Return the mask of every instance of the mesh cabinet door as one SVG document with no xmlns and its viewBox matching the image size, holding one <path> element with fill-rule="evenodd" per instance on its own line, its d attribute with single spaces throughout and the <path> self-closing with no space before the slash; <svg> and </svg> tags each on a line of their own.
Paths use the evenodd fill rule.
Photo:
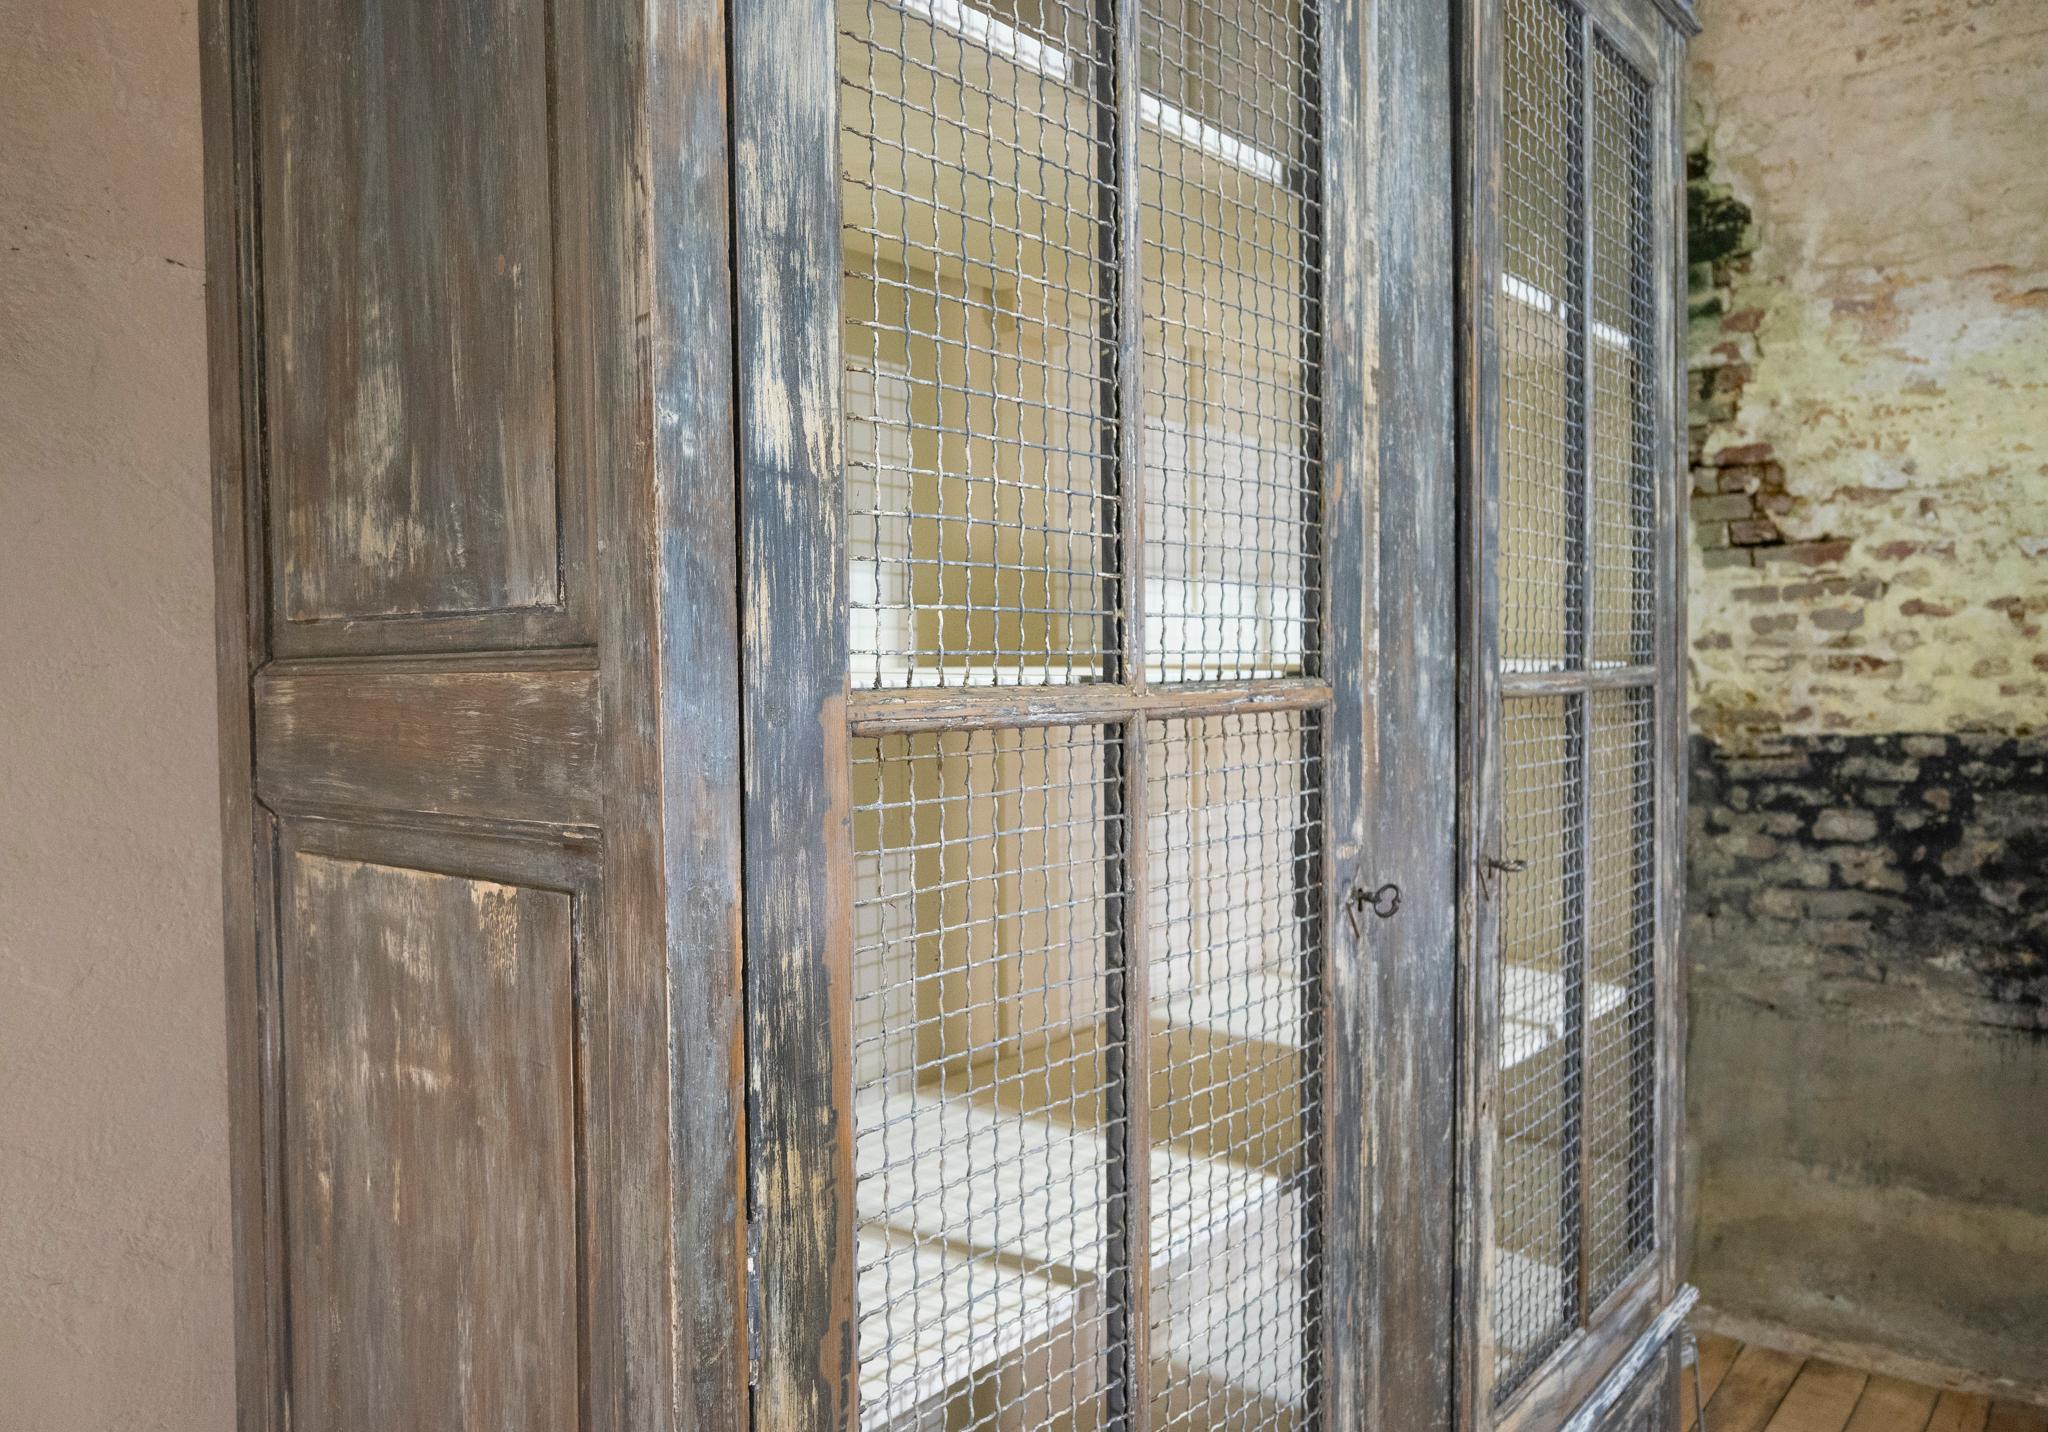
<svg viewBox="0 0 2048 1432">
<path fill-rule="evenodd" d="M 977 1432 L 1302 1428 L 1355 1423 L 1359 1349 L 1327 1311 L 1358 1304 L 1363 1159 L 1331 1160 L 1332 1138 L 1356 1150 L 1363 1018 L 1331 977 L 1352 948 L 1333 904 L 1361 840 L 1363 500 L 1327 477 L 1367 430 L 1355 359 L 1325 361 L 1332 314 L 1357 333 L 1359 246 L 1333 242 L 1356 207 L 1355 9 L 1302 0 L 745 0 L 734 11 L 745 533 L 750 618 L 748 864 L 752 1223 L 757 1281 L 755 1426 Z"/>
<path fill-rule="evenodd" d="M 1469 1185 L 1462 1250 L 1471 1268 L 1465 1384 L 1478 1424 L 1539 1427 L 1559 1423 L 1677 1292 L 1670 1243 L 1679 1005 L 1675 948 L 1682 714 L 1675 646 L 1683 625 L 1676 554 L 1681 475 L 1675 294 L 1679 291 L 1675 9 L 1620 0 L 1483 0 L 1473 6 L 1466 74 L 1474 119 L 1465 155 L 1468 356 L 1467 665 L 1470 865 L 1466 914 Z"/>
</svg>

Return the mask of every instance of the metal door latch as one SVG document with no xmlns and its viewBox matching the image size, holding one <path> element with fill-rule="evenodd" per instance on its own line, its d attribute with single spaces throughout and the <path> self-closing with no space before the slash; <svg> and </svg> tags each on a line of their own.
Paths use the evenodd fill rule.
<svg viewBox="0 0 2048 1432">
<path fill-rule="evenodd" d="M 1388 883 L 1369 893 L 1361 886 L 1353 886 L 1345 902 L 1347 914 L 1354 939 L 1362 938 L 1361 915 L 1368 909 L 1380 919 L 1389 918 L 1400 909 L 1401 893 L 1398 884 Z"/>
<path fill-rule="evenodd" d="M 1528 860 L 1520 858 L 1505 858 L 1498 856 L 1486 856 L 1482 862 L 1480 871 L 1482 891 L 1488 900 L 1492 898 L 1496 878 L 1501 875 L 1524 873 L 1528 868 Z"/>
</svg>

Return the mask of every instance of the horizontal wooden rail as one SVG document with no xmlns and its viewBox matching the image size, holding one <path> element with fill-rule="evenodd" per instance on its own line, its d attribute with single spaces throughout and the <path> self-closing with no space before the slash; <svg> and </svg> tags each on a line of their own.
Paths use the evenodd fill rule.
<svg viewBox="0 0 2048 1432">
<path fill-rule="evenodd" d="M 1153 686 L 1141 689 L 1109 684 L 932 688 L 851 694 L 848 710 L 853 734 L 867 736 L 908 732 L 1105 724 L 1137 719 L 1184 719 L 1260 712 L 1314 709 L 1331 703 L 1331 685 L 1316 679 L 1279 678 L 1249 682 Z"/>
</svg>

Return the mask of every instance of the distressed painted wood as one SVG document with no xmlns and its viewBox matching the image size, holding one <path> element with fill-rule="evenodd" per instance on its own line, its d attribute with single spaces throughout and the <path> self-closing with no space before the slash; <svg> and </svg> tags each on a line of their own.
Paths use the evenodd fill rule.
<svg viewBox="0 0 2048 1432">
<path fill-rule="evenodd" d="M 986 692 L 956 688 L 862 691 L 850 695 L 847 716 L 856 735 L 1001 726 L 1005 728 L 1098 723 L 1144 717 L 1148 719 L 1192 719 L 1261 712 L 1317 709 L 1332 701 L 1333 684 L 1317 678 L 1277 678 L 1253 682 L 1222 682 L 1188 686 L 1154 686 L 1141 689 L 1115 684 L 1005 688 L 1000 703 L 992 709 Z"/>
<path fill-rule="evenodd" d="M 452 0 L 261 0 L 254 10 L 265 282 L 264 323 L 278 615 L 284 622 L 559 606 L 557 485 L 548 0 L 481 7 Z"/>
<path fill-rule="evenodd" d="M 1321 1344 L 1313 1350 L 1324 1391 L 1323 1426 L 1352 1427 L 1372 1418 L 1379 1318 L 1374 1273 L 1382 1246 L 1375 1193 L 1376 1105 L 1374 1030 L 1377 929 L 1353 932 L 1345 903 L 1358 887 L 1374 888 L 1366 862 L 1373 834 L 1377 646 L 1374 621 L 1378 556 L 1374 501 L 1381 466 L 1371 370 L 1379 317 L 1374 92 L 1374 8 L 1362 5 L 1323 8 L 1320 18 L 1320 93 L 1326 130 L 1318 180 L 1323 203 L 1322 288 L 1310 312 L 1321 318 L 1315 353 L 1321 367 L 1324 549 L 1322 553 L 1321 671 L 1330 685 L 1330 702 L 1313 738 L 1320 742 L 1324 783 L 1313 812 L 1323 824 L 1323 902 L 1317 934 L 1324 957 L 1322 1025 L 1328 1055 L 1320 1076 L 1323 1225 L 1320 1235 Z"/>
<path fill-rule="evenodd" d="M 630 486 L 617 491 L 611 582 L 635 591 L 634 622 L 618 626 L 606 655 L 610 705 L 637 736 L 617 744 L 611 788 L 616 893 L 624 938 L 665 951 L 666 999 L 654 998 L 662 980 L 649 965 L 640 1032 L 646 1054 L 634 1087 L 669 1128 L 648 1147 L 670 1149 L 668 1202 L 646 1226 L 667 1243 L 644 1254 L 652 1267 L 673 1267 L 672 1311 L 651 1300 L 640 1319 L 647 1358 L 672 1357 L 679 1427 L 724 1432 L 747 1422 L 745 1087 L 742 958 L 738 489 L 736 462 L 726 4 L 719 0 L 637 7 L 647 71 L 641 138 L 652 163 L 645 234 L 628 252 L 648 267 L 646 375 L 653 407 L 646 433 L 653 503 L 646 526 L 635 520 L 641 498 Z"/>
<path fill-rule="evenodd" d="M 842 543 L 839 142 L 836 20 L 830 0 L 735 0 L 732 11 L 733 191 L 737 325 L 745 800 L 744 882 L 747 961 L 749 1210 L 758 1279 L 755 1426 L 833 1432 L 852 1427 L 857 1400 L 854 1313 L 855 1240 L 851 1039 L 852 861 L 846 710 L 846 622 Z"/>
<path fill-rule="evenodd" d="M 1504 262 L 1501 97 L 1506 68 L 1501 0 L 1472 0 L 1462 10 L 1460 191 L 1464 203 L 1459 244 L 1460 325 L 1468 340 L 1460 377 L 1466 562 L 1460 603 L 1463 627 L 1463 1015 L 1467 1044 L 1460 1222 L 1460 1426 L 1518 1431 L 1556 1426 L 1604 1386 L 1608 1371 L 1681 1294 L 1677 1160 L 1682 1107 L 1683 971 L 1678 948 L 1684 808 L 1682 316 L 1684 288 L 1680 74 L 1685 33 L 1653 0 L 1595 0 L 1571 12 L 1581 28 L 1576 53 L 1591 54 L 1594 33 L 1602 37 L 1651 84 L 1652 350 L 1664 368 L 1647 415 L 1659 471 L 1652 531 L 1657 647 L 1655 664 L 1585 674 L 1499 672 L 1501 443 L 1500 295 Z M 1656 815 L 1651 883 L 1654 900 L 1655 1065 L 1643 1071 L 1656 1117 L 1653 1256 L 1595 1304 L 1586 1249 L 1568 1276 L 1577 1290 L 1571 1333 L 1510 1399 L 1496 1397 L 1492 1309 L 1500 1281 L 1494 1253 L 1496 1132 L 1503 1079 L 1494 1032 L 1506 1006 L 1495 953 L 1502 938 L 1498 894 L 1515 876 L 1492 865 L 1515 854 L 1500 848 L 1502 701 L 1626 688 L 1650 692 L 1657 750 L 1652 774 Z M 1584 1043 L 1595 1014 L 1587 1004 L 1570 1013 Z M 1580 1189 L 1593 1187 L 1586 1164 L 1575 1169 Z M 1573 156 L 1590 166 L 1584 145 Z"/>
<path fill-rule="evenodd" d="M 597 674 L 588 651 L 513 664 L 501 658 L 421 658 L 275 663 L 261 671 L 255 683 L 258 796 L 273 810 L 316 808 L 368 809 L 594 828 L 603 816 L 598 766 Z"/>
<path fill-rule="evenodd" d="M 202 13 L 236 1260 L 239 1416 L 244 1429 L 347 1425 L 737 1428 L 746 1421 L 740 1009 L 738 653 L 724 8 L 715 0 L 649 9 L 612 0 L 589 5 L 206 0 Z M 404 1117 L 350 1128 L 342 1151 L 404 1145 L 412 1202 L 360 1207 L 320 1246 L 306 1109 L 383 1058 L 401 1018 L 406 1045 L 463 1053 L 431 1102 L 416 1084 L 378 1085 L 375 1105 Z M 500 999 L 481 979 L 503 931 L 554 926 L 568 909 L 575 963 Z M 314 1323 L 349 1277 L 355 1301 L 425 1299 L 412 1321 Z M 534 1180 L 532 1158 L 575 1138 L 568 1179 Z M 406 982 L 362 963 L 387 947 L 415 954 Z M 464 927 L 466 891 L 497 891 L 487 926 Z M 533 1036 L 524 999 L 546 994 L 549 1039 Z M 521 1252 L 570 1270 L 543 1289 Z M 568 1135 L 546 1078 L 575 1093 Z M 493 1010 L 512 1034 L 470 1046 Z M 471 1341 L 438 1337 L 459 1316 Z"/>
<path fill-rule="evenodd" d="M 846 700 L 838 516 L 836 20 L 826 3 L 644 6 L 206 0 L 203 23 L 241 1417 L 248 1428 L 404 1419 L 375 1398 L 441 1409 L 478 1367 L 365 1320 L 306 1334 L 304 1300 L 369 1268 L 420 1269 L 428 1320 L 456 1312 L 483 1269 L 533 1282 L 558 1235 L 505 1244 L 506 1225 L 557 1228 L 566 1185 L 579 1227 L 568 1295 L 485 1309 L 497 1339 L 533 1354 L 491 1384 L 475 1425 L 848 1426 L 854 1401 L 845 745 L 849 732 L 991 725 L 951 693 Z M 1493 700 L 1454 676 L 1452 17 L 1417 0 L 1328 7 L 1314 38 L 1327 134 L 1319 315 L 1326 546 L 1319 676 L 1198 694 L 1073 690 L 1018 695 L 993 725 L 1288 709 L 1323 712 L 1324 1220 L 1318 1232 L 1325 1425 L 1473 1426 L 1478 1085 L 1460 1085 L 1455 1018 L 1469 1038 L 1498 993 L 1457 1005 L 1455 894 L 1490 815 L 1453 777 L 1484 787 L 1487 756 L 1457 737 L 1458 701 Z M 333 1243 L 309 1243 L 321 1150 L 296 1118 L 401 1038 L 458 1038 L 480 1011 L 522 1029 L 566 1000 L 576 1140 L 564 1184 L 499 1176 L 516 1150 L 561 1154 L 560 1055 L 504 1072 L 503 1048 L 448 1044 L 462 1059 L 446 1103 L 394 1075 L 334 1148 L 499 1140 L 434 1169 L 442 1183 L 427 1222 L 363 1202 Z M 1529 1427 L 1597 1384 L 1676 1280 L 1670 1268 L 1609 1301 L 1617 1332 L 1569 1348 L 1566 1374 L 1521 1410 Z M 459 952 L 575 948 L 571 986 L 521 986 L 518 1004 Z M 1357 886 L 1399 883 L 1404 904 L 1353 941 L 1340 903 Z M 1143 688 L 1144 582 L 1119 591 L 1119 664 Z M 1136 130 L 1135 5 L 1117 5 L 1120 128 Z M 750 1347 L 745 1266 L 749 1211 L 761 1271 L 761 1335 Z M 1135 407 L 1137 323 L 1111 371 L 1119 411 Z M 1143 477 L 1137 423 L 1120 425 L 1118 480 Z M 378 951 L 428 951 L 416 990 Z M 471 1129 L 449 1110 L 494 1095 L 503 1114 Z"/>
<path fill-rule="evenodd" d="M 1458 690 L 1455 286 L 1446 258 L 1455 251 L 1452 16 L 1444 5 L 1390 3 L 1374 7 L 1360 85 L 1367 93 L 1371 230 L 1378 259 L 1373 318 L 1364 350 L 1377 418 L 1375 461 L 1355 469 L 1377 514 L 1374 556 L 1366 567 L 1362 703 L 1367 721 L 1368 841 L 1356 877 L 1367 891 L 1392 882 L 1402 890 L 1402 910 L 1368 929 L 1362 956 L 1370 962 L 1373 1231 L 1372 1354 L 1365 1380 L 1371 1426 L 1448 1429 L 1454 1417 L 1457 1072 Z"/>
<path fill-rule="evenodd" d="M 282 1114 L 293 1134 L 285 1155 L 294 1425 L 313 1432 L 385 1425 L 554 1429 L 579 1421 L 575 969 L 578 954 L 573 897 L 565 893 L 289 850 L 283 864 L 282 1032 L 289 1059 Z"/>
</svg>

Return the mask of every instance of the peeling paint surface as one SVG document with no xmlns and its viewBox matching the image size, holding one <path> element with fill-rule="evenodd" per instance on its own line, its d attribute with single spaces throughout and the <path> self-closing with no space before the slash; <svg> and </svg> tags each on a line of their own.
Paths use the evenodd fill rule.
<svg viewBox="0 0 2048 1432">
<path fill-rule="evenodd" d="M 2048 636 L 2048 7 L 2035 0 L 1710 0 L 1692 57 L 1689 147 L 1692 794 L 1685 943 L 1692 969 L 1688 1091 L 1690 1184 L 1698 1235 L 1691 1273 L 1710 1308 L 1831 1341 L 1847 1358 L 1892 1354 L 2048 1391 L 2048 1309 L 2039 1273 L 2048 1251 L 2048 947 Z"/>
<path fill-rule="evenodd" d="M 2048 719 L 2048 219 L 2048 6 L 2012 0 L 1911 4 L 1726 0 L 1711 7 L 1694 55 L 1691 149 L 1695 250 L 1691 359 L 1695 545 L 1692 562 L 1692 676 L 1697 727 L 1725 741 L 1763 732 L 2039 731 Z"/>
</svg>

